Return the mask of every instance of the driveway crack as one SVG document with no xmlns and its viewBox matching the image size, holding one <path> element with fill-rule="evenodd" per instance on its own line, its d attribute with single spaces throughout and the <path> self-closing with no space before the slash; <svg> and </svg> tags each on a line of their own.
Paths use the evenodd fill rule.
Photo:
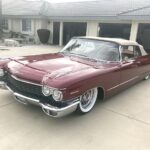
<svg viewBox="0 0 150 150">
<path fill-rule="evenodd" d="M 121 113 L 105 107 L 101 107 L 107 111 L 111 112 L 118 115 L 125 117 L 138 122 L 143 124 L 146 125 L 150 126 L 150 123 L 144 121 L 136 118 L 130 115 Z"/>
<path fill-rule="evenodd" d="M 0 109 L 7 106 L 12 104 L 16 102 L 11 102 L 0 106 Z"/>
</svg>

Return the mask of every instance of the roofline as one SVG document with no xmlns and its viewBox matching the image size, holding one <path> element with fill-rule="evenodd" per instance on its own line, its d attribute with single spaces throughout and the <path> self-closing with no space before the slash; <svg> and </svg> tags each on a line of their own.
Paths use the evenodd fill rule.
<svg viewBox="0 0 150 150">
<path fill-rule="evenodd" d="M 148 23 L 150 19 L 150 15 L 125 15 L 118 17 L 123 20 L 128 20 L 133 21 L 131 20 L 138 21 L 141 22 L 139 21 L 144 21 L 149 20 L 147 21 Z"/>
<path fill-rule="evenodd" d="M 45 19 L 45 16 L 39 15 L 3 15 L 4 18 L 25 18 L 38 19 Z"/>
<path fill-rule="evenodd" d="M 128 14 L 129 13 L 141 10 L 145 9 L 150 8 L 150 5 L 146 6 L 133 9 L 119 13 L 118 15 Z"/>
<path fill-rule="evenodd" d="M 115 16 L 50 16 L 40 15 L 42 14 L 38 15 L 9 15 L 3 14 L 3 17 L 8 18 L 25 18 L 42 19 L 50 19 L 56 21 L 54 20 L 61 21 L 79 21 L 83 22 L 92 21 L 104 21 L 102 22 L 106 21 L 110 22 L 110 20 L 113 21 L 120 21 L 124 23 L 131 23 L 132 20 L 137 21 L 143 21 L 148 20 L 150 19 L 150 15 L 131 15 Z"/>
<path fill-rule="evenodd" d="M 54 20 L 62 20 L 62 21 L 66 20 L 73 21 L 78 21 L 76 20 L 81 21 L 98 21 L 103 20 L 106 21 L 104 20 L 110 21 L 108 20 L 118 21 L 116 20 L 123 21 L 119 18 L 117 17 L 119 16 L 48 16 L 44 15 L 45 17 L 46 18 Z"/>
<path fill-rule="evenodd" d="M 78 3 L 91 2 L 91 0 L 88 0 L 84 1 L 72 1 L 60 2 L 55 2 L 55 3 L 49 2 L 47 3 L 54 4 L 56 4 L 54 3 L 58 4 L 62 4 L 66 3 L 64 4 L 69 3 Z M 92 2 L 97 2 L 99 0 L 92 0 Z M 44 1 L 46 0 L 42 0 Z"/>
</svg>

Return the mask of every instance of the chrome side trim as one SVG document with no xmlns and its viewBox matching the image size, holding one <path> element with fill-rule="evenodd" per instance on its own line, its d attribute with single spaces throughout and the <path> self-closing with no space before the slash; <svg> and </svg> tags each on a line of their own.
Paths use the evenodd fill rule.
<svg viewBox="0 0 150 150">
<path fill-rule="evenodd" d="M 18 81 L 30 84 L 38 86 L 42 86 L 43 85 L 35 83 L 22 79 L 21 79 L 13 75 L 11 75 L 12 78 Z"/>
<path fill-rule="evenodd" d="M 79 90 L 75 91 L 74 91 L 70 93 L 71 95 L 75 94 L 79 92 Z"/>
<path fill-rule="evenodd" d="M 136 79 L 140 77 L 138 76 L 135 77 L 130 79 L 115 86 L 107 90 L 108 91 L 110 91 L 118 87 L 123 85 Z"/>
</svg>

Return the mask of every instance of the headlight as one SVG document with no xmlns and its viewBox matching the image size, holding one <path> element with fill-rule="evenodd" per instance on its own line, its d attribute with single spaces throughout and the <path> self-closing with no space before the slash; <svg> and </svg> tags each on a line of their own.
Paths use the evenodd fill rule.
<svg viewBox="0 0 150 150">
<path fill-rule="evenodd" d="M 52 94 L 53 93 L 53 89 L 45 85 L 42 87 L 42 93 L 46 96 L 48 96 Z"/>
<path fill-rule="evenodd" d="M 53 92 L 52 96 L 54 100 L 59 101 L 61 101 L 63 97 L 63 95 L 61 91 L 55 89 Z"/>
<path fill-rule="evenodd" d="M 0 77 L 3 77 L 4 75 L 4 70 L 2 69 L 0 69 Z"/>
</svg>

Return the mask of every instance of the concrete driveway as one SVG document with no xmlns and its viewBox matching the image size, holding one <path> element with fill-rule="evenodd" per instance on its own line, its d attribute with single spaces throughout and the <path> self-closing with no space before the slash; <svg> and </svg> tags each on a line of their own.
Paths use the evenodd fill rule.
<svg viewBox="0 0 150 150">
<path fill-rule="evenodd" d="M 110 98 L 103 102 L 98 102 L 94 110 L 86 115 L 81 115 L 73 114 L 64 118 L 56 119 L 46 116 L 39 107 L 34 106 L 30 105 L 29 106 L 25 106 L 15 101 L 12 96 L 9 92 L 4 90 L 0 90 L 0 149 L 3 150 L 71 150 L 150 150 L 150 84 L 150 80 L 144 81 L 138 83 L 132 87 L 111 98 Z M 42 47 L 42 53 L 46 53 L 47 49 Z M 56 52 L 57 50 L 60 48 L 56 48 Z"/>
</svg>

